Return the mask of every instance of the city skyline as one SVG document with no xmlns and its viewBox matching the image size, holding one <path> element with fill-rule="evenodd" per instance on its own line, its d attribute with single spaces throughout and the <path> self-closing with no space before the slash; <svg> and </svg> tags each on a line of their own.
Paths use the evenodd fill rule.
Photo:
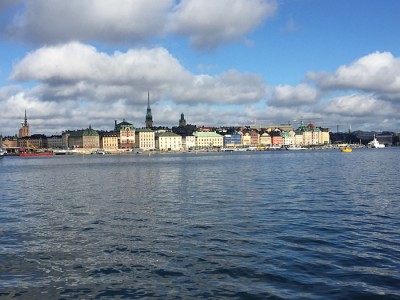
<svg viewBox="0 0 400 300">
<path fill-rule="evenodd" d="M 400 9 L 400 2 L 393 0 L 383 2 L 376 0 L 328 1 L 310 0 L 297 1 L 261 0 L 208 0 L 114 1 L 112 10 L 106 1 L 55 1 L 49 6 L 45 1 L 8 0 L 0 3 L 0 45 L 2 49 L 0 64 L 0 135 L 15 135 L 26 108 L 33 133 L 54 134 L 70 127 L 108 129 L 114 120 L 126 119 L 138 127 L 145 126 L 145 115 L 149 91 L 154 126 L 177 126 L 180 114 L 184 113 L 189 123 L 199 126 L 234 126 L 251 125 L 254 120 L 274 124 L 293 123 L 303 119 L 334 130 L 338 124 L 343 131 L 351 126 L 354 130 L 399 131 L 400 91 L 400 41 L 397 36 L 400 21 L 396 14 Z"/>
</svg>

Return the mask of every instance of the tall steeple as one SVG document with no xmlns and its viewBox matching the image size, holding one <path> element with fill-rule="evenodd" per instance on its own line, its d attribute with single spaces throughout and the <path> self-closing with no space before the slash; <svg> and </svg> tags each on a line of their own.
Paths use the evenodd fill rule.
<svg viewBox="0 0 400 300">
<path fill-rule="evenodd" d="M 30 136 L 30 132 L 29 125 L 27 120 L 27 116 L 26 109 L 25 110 L 25 115 L 24 120 L 25 121 L 21 122 L 21 126 L 19 130 L 18 135 L 19 138 L 28 137 Z"/>
<path fill-rule="evenodd" d="M 25 111 L 25 115 L 24 122 L 24 126 L 28 126 L 27 117 L 26 108 Z"/>
<path fill-rule="evenodd" d="M 148 102 L 146 116 L 146 122 L 145 120 L 146 128 L 147 128 L 151 129 L 153 126 L 152 114 L 150 106 L 150 100 L 149 89 L 148 92 Z"/>
</svg>

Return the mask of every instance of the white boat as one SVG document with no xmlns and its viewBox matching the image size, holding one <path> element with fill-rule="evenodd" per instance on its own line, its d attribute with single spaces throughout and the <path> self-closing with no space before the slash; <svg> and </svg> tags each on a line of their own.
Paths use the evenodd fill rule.
<svg viewBox="0 0 400 300">
<path fill-rule="evenodd" d="M 1 148 L 0 149 L 0 159 L 2 159 L 7 152 L 5 151 Z"/>
<path fill-rule="evenodd" d="M 308 149 L 300 146 L 294 145 L 290 145 L 286 147 L 286 150 L 305 150 Z"/>
<path fill-rule="evenodd" d="M 385 145 L 384 144 L 380 144 L 378 140 L 377 140 L 375 136 L 374 135 L 374 139 L 370 142 L 368 143 L 368 147 L 373 148 L 385 148 Z"/>
</svg>

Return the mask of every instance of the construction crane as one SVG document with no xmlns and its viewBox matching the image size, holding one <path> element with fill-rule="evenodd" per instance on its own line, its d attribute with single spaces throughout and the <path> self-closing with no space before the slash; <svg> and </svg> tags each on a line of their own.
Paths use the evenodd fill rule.
<svg viewBox="0 0 400 300">
<path fill-rule="evenodd" d="M 27 139 L 26 144 L 28 148 L 37 149 L 37 147 L 32 143 L 28 140 Z"/>
</svg>

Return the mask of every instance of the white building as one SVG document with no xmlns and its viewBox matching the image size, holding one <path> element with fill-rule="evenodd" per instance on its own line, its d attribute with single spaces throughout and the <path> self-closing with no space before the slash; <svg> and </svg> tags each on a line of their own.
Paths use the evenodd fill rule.
<svg viewBox="0 0 400 300">
<path fill-rule="evenodd" d="M 182 149 L 182 138 L 181 136 L 171 132 L 161 132 L 155 134 L 155 147 L 157 150 L 164 151 L 181 151 Z"/>
<path fill-rule="evenodd" d="M 191 135 L 187 135 L 189 136 L 183 136 L 182 139 L 182 146 L 184 150 L 188 150 L 196 148 L 195 147 L 195 136 Z"/>
</svg>

